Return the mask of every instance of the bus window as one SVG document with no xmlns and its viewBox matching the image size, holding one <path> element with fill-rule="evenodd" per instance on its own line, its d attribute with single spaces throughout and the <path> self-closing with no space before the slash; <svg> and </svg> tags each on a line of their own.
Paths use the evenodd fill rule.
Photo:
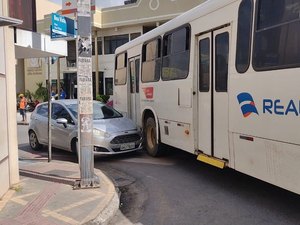
<svg viewBox="0 0 300 225">
<path fill-rule="evenodd" d="M 161 40 L 160 38 L 143 45 L 142 56 L 143 54 L 142 73 L 142 82 L 151 82 L 158 81 L 160 78 L 161 64 Z"/>
<path fill-rule="evenodd" d="M 163 40 L 163 57 L 162 80 L 170 80 L 183 79 L 188 76 L 189 63 L 190 43 L 190 27 L 185 27 L 168 34 L 166 34 Z"/>
<path fill-rule="evenodd" d="M 252 0 L 243 0 L 240 5 L 239 9 L 238 18 L 237 38 L 236 59 L 236 70 L 240 73 L 245 73 L 249 67 L 250 61 L 251 42 L 252 12 Z"/>
<path fill-rule="evenodd" d="M 208 38 L 204 38 L 206 39 L 201 40 L 199 44 L 199 54 L 200 52 L 199 61 L 200 59 L 199 66 L 200 64 L 199 73 L 199 88 L 200 92 L 208 92 L 209 90 L 210 78 L 209 80 L 210 72 L 210 39 Z"/>
<path fill-rule="evenodd" d="M 215 37 L 215 85 L 215 90 L 218 92 L 227 92 L 227 88 L 228 68 L 228 63 L 229 43 L 229 34 L 230 33 L 226 32 L 220 34 Z"/>
<path fill-rule="evenodd" d="M 127 58 L 127 54 L 125 53 L 121 53 L 123 54 L 119 54 L 116 58 L 115 69 L 115 77 L 114 82 L 115 80 L 115 85 L 124 85 L 126 84 L 126 80 L 127 76 L 126 72 L 127 62 L 126 64 Z"/>
<path fill-rule="evenodd" d="M 299 67 L 300 65 L 300 16 L 300 2 L 292 0 L 260 0 L 257 1 L 256 26 L 254 37 L 253 62 L 253 66 L 255 70 L 268 70 L 284 68 Z"/>
</svg>

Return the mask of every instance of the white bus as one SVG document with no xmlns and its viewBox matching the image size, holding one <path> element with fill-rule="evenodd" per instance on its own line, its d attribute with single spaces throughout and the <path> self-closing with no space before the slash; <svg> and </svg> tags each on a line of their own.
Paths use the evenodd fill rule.
<svg viewBox="0 0 300 225">
<path fill-rule="evenodd" d="M 221 168 L 228 167 L 294 192 L 300 194 L 300 0 L 209 0 L 204 3 L 128 43 L 116 49 L 114 89 L 114 106 L 141 126 L 145 133 L 145 147 L 150 155 L 158 156 L 162 144 L 173 146 L 196 155 L 199 160 Z"/>
</svg>

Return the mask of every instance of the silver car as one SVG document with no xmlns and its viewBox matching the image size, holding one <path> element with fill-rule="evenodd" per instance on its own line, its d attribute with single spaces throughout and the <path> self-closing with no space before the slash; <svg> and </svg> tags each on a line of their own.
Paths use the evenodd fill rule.
<svg viewBox="0 0 300 225">
<path fill-rule="evenodd" d="M 140 150 L 142 149 L 142 132 L 133 122 L 133 121 L 125 117 L 114 109 L 100 102 L 94 101 L 93 104 L 93 133 L 94 155 L 107 155 L 125 153 Z M 76 152 L 77 132 L 78 123 L 77 122 L 77 100 L 57 100 L 52 102 L 52 127 L 52 146 L 61 149 Z M 28 131 L 30 147 L 34 150 L 38 150 L 42 148 L 42 145 L 48 145 L 48 103 L 46 102 L 38 105 L 31 115 L 31 119 Z"/>
</svg>

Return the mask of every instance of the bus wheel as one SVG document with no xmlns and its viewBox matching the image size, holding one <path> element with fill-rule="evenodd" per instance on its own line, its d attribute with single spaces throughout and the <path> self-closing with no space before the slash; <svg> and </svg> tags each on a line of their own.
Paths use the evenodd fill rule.
<svg viewBox="0 0 300 225">
<path fill-rule="evenodd" d="M 158 137 L 156 131 L 156 125 L 155 121 L 153 117 L 149 117 L 146 121 L 145 138 L 146 149 L 148 154 L 154 157 L 158 156 L 159 154 L 159 145 L 157 142 Z"/>
</svg>

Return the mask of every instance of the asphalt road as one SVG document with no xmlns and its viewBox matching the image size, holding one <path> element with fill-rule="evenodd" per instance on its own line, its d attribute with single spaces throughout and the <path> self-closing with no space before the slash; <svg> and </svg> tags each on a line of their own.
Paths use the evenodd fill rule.
<svg viewBox="0 0 300 225">
<path fill-rule="evenodd" d="M 143 152 L 116 156 L 100 157 L 95 158 L 95 167 L 100 169 L 110 177 L 121 192 L 121 198 L 120 211 L 110 225 L 142 224 L 147 225 L 271 225 L 300 225 L 300 196 L 230 169 L 221 170 L 197 161 L 195 156 L 181 151 L 172 149 L 169 153 L 159 158 L 152 158 Z M 27 126 L 18 126 L 18 134 L 19 146 L 25 151 L 29 149 L 27 133 Z M 52 157 L 58 160 L 76 161 L 75 155 L 55 149 Z M 43 151 L 48 151 L 45 147 Z"/>
<path fill-rule="evenodd" d="M 142 153 L 123 156 L 100 158 L 95 159 L 95 167 L 102 169 L 105 173 L 113 179 L 122 192 L 121 199 L 120 213 L 111 224 L 124 224 L 128 222 L 146 225 L 264 225 L 291 225 L 300 224 L 300 196 L 276 187 L 251 177 L 229 169 L 221 170 L 197 161 L 194 156 L 174 149 L 172 152 L 160 158 L 154 158 Z"/>
</svg>

